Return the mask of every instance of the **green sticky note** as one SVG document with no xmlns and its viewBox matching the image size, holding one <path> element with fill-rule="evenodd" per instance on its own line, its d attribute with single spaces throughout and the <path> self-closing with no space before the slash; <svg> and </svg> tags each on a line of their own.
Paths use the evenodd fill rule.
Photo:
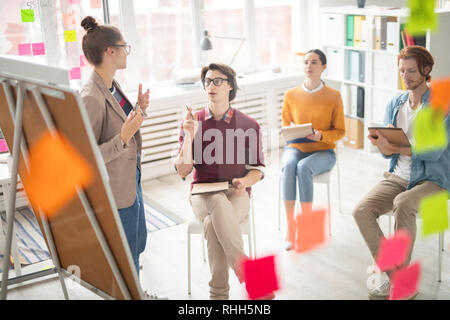
<svg viewBox="0 0 450 320">
<path fill-rule="evenodd" d="M 21 21 L 24 22 L 34 22 L 35 20 L 34 14 L 34 10 L 30 9 L 22 9 L 21 12 Z"/>
<path fill-rule="evenodd" d="M 448 229 L 448 214 L 447 201 L 449 196 L 447 191 L 445 189 L 444 191 L 433 194 L 425 197 L 421 200 L 419 208 L 419 213 L 422 218 L 422 233 L 424 237 L 431 234 L 443 232 Z"/>
<path fill-rule="evenodd" d="M 76 30 L 65 30 L 64 33 L 65 42 L 76 42 L 77 40 L 77 35 Z"/>
<path fill-rule="evenodd" d="M 435 31 L 437 27 L 437 16 L 434 11 L 434 0 L 409 0 L 408 5 L 410 9 L 410 14 L 408 18 L 406 28 L 409 33 L 413 35 L 421 35 L 425 34 L 428 29 Z"/>
<path fill-rule="evenodd" d="M 447 148 L 448 138 L 443 114 L 429 107 L 425 107 L 418 111 L 413 123 L 413 138 L 412 149 L 413 153 L 425 153 Z"/>
</svg>

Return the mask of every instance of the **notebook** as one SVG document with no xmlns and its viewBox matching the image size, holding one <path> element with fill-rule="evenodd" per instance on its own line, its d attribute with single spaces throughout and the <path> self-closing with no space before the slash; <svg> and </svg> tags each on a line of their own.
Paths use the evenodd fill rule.
<svg viewBox="0 0 450 320">
<path fill-rule="evenodd" d="M 208 193 L 215 192 L 224 191 L 228 190 L 229 185 L 228 181 L 223 181 L 225 182 L 205 183 L 197 183 L 193 184 L 193 186 L 191 192 L 192 195 Z"/>
</svg>

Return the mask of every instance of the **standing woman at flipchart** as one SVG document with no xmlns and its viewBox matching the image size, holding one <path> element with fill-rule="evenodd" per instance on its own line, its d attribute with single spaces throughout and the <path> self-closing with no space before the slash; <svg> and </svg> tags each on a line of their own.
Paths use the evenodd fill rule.
<svg viewBox="0 0 450 320">
<path fill-rule="evenodd" d="M 132 48 L 124 40 L 119 29 L 111 25 L 98 25 L 93 17 L 87 16 L 82 20 L 81 25 L 87 32 L 82 41 L 82 47 L 84 54 L 89 62 L 93 67 L 93 72 L 80 92 L 87 110 L 96 140 L 99 146 L 109 176 L 109 180 L 136 269 L 139 275 L 139 255 L 145 250 L 147 234 L 141 184 L 141 165 L 140 160 L 142 144 L 142 138 L 139 130 L 145 115 L 145 111 L 149 105 L 149 89 L 143 95 L 141 83 L 139 86 L 137 104 L 135 108 L 114 79 L 115 72 L 120 69 L 125 69 L 127 65 L 127 56 Z"/>
<path fill-rule="evenodd" d="M 336 162 L 336 156 L 334 150 L 337 141 L 345 136 L 345 128 L 342 97 L 339 92 L 325 85 L 321 78 L 321 74 L 326 68 L 327 63 L 325 54 L 320 49 L 314 49 L 307 52 L 303 58 L 303 66 L 305 77 L 303 84 L 286 92 L 282 112 L 282 125 L 285 126 L 311 123 L 315 132 L 306 137 L 310 142 L 295 143 L 297 141 L 288 142 L 282 157 L 282 191 L 287 221 L 286 250 L 293 249 L 295 242 L 296 225 L 295 214 L 296 188 L 298 183 L 300 201 L 302 212 L 310 211 L 312 207 L 313 195 L 313 176 L 323 173 L 332 169 Z"/>
</svg>

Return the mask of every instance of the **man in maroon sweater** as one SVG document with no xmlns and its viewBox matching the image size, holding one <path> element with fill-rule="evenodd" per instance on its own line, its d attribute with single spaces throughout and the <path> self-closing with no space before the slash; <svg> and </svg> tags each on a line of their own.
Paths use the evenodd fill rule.
<svg viewBox="0 0 450 320">
<path fill-rule="evenodd" d="M 237 87 L 235 71 L 229 66 L 222 64 L 211 64 L 201 70 L 201 79 L 209 99 L 209 106 L 192 115 L 192 111 L 189 107 L 186 118 L 182 123 L 179 137 L 180 145 L 178 155 L 175 161 L 175 166 L 179 175 L 184 178 L 194 169 L 192 185 L 196 183 L 203 183 L 228 181 L 231 187 L 226 191 L 203 194 L 190 195 L 190 202 L 194 213 L 203 224 L 207 243 L 209 262 L 212 277 L 210 283 L 210 299 L 228 299 L 229 288 L 228 279 L 229 266 L 233 269 L 242 284 L 243 279 L 241 264 L 243 260 L 248 259 L 243 250 L 243 242 L 239 224 L 247 218 L 249 209 L 249 201 L 250 187 L 263 178 L 264 161 L 260 128 L 256 121 L 243 113 L 232 108 L 230 103 L 236 95 Z"/>
</svg>

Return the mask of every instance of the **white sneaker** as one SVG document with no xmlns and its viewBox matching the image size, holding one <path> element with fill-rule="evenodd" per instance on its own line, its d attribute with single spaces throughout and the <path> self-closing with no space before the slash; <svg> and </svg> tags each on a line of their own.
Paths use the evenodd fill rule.
<svg viewBox="0 0 450 320">
<path fill-rule="evenodd" d="M 145 290 L 143 300 L 170 300 L 168 299 L 170 298 L 166 297 L 159 296 L 153 293 L 149 293 L 146 291 Z"/>
<path fill-rule="evenodd" d="M 390 284 L 389 280 L 387 280 L 378 287 L 369 291 L 369 293 L 368 298 L 371 300 L 384 300 L 388 299 L 390 292 Z"/>
</svg>

